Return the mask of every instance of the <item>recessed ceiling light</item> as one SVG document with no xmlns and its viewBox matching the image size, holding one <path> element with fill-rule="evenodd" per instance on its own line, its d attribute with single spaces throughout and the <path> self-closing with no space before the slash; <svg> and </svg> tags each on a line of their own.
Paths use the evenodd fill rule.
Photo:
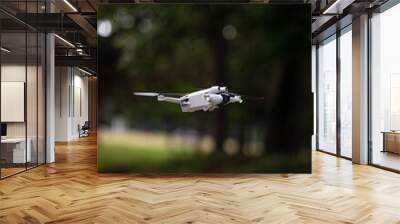
<svg viewBox="0 0 400 224">
<path fill-rule="evenodd" d="M 84 73 L 90 76 L 91 76 L 93 75 L 89 72 L 85 70 L 78 67 L 78 71 L 79 70 Z"/>
<path fill-rule="evenodd" d="M 73 44 L 62 37 L 56 34 L 53 35 L 63 42 L 73 48 L 75 48 L 75 44 L 74 46 Z"/>
<path fill-rule="evenodd" d="M 343 13 L 343 9 L 347 7 L 355 1 L 353 0 L 335 0 L 330 6 L 324 10 L 322 14 L 341 14 Z"/>
<path fill-rule="evenodd" d="M 67 0 L 63 0 L 65 4 L 69 6 L 74 12 L 78 12 L 78 10 Z"/>
<path fill-rule="evenodd" d="M 0 47 L 1 51 L 3 51 L 7 53 L 10 53 L 12 51 L 4 47 L 1 47 L 1 49 Z"/>
</svg>

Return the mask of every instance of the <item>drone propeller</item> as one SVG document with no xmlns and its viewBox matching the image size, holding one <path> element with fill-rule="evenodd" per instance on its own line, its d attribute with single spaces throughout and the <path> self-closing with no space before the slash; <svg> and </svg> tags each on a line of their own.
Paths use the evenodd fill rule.
<svg viewBox="0 0 400 224">
<path fill-rule="evenodd" d="M 134 92 L 133 94 L 137 96 L 144 96 L 155 97 L 161 95 L 169 97 L 180 97 L 186 95 L 186 93 L 165 93 L 149 92 Z"/>
<path fill-rule="evenodd" d="M 263 97 L 255 96 L 241 95 L 243 94 L 229 93 L 232 94 L 234 96 L 240 96 L 242 99 L 247 100 L 254 100 L 252 101 L 258 100 L 262 100 L 266 99 Z"/>
<path fill-rule="evenodd" d="M 264 100 L 265 98 L 264 97 L 254 96 L 241 95 L 241 97 L 242 99 L 255 101 L 260 100 Z"/>
<path fill-rule="evenodd" d="M 153 97 L 158 96 L 161 94 L 154 92 L 134 92 L 133 94 L 137 96 L 146 96 Z"/>
</svg>

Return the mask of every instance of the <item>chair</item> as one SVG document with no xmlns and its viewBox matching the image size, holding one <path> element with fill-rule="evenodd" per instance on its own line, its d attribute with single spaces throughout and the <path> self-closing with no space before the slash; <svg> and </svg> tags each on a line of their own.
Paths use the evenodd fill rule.
<svg viewBox="0 0 400 224">
<path fill-rule="evenodd" d="M 89 135 L 90 125 L 89 121 L 85 121 L 85 122 L 80 128 L 80 125 L 78 125 L 79 134 L 79 138 L 84 137 L 90 136 Z"/>
</svg>

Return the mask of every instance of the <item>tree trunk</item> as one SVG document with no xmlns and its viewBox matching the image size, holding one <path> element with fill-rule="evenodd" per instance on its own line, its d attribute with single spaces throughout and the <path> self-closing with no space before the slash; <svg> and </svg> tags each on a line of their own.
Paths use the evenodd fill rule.
<svg viewBox="0 0 400 224">
<path fill-rule="evenodd" d="M 222 30 L 224 26 L 224 13 L 222 13 L 217 16 L 219 17 L 218 21 L 219 25 L 214 27 L 218 28 L 212 31 L 211 38 L 212 45 L 214 49 L 215 63 L 215 76 L 216 84 L 220 86 L 226 86 L 228 83 L 226 71 L 226 61 L 227 47 L 227 43 L 222 34 Z M 216 119 L 215 124 L 216 124 L 214 137 L 215 141 L 215 152 L 223 152 L 223 147 L 227 133 L 227 120 L 226 116 L 227 114 L 225 108 L 219 108 L 216 112 L 217 114 L 215 118 Z"/>
<path fill-rule="evenodd" d="M 293 68 L 299 67 L 292 63 L 286 63 L 284 66 L 284 70 L 282 73 L 282 79 L 279 84 L 279 92 L 275 95 L 278 97 L 271 106 L 271 108 L 275 108 L 270 112 L 266 121 L 265 151 L 270 151 L 291 153 L 297 150 L 296 147 L 303 141 L 297 134 L 302 132 L 299 117 L 301 120 L 303 112 L 297 101 L 299 101 L 302 85 L 301 76 L 295 75 L 296 73 Z"/>
<path fill-rule="evenodd" d="M 238 155 L 243 155 L 244 152 L 246 132 L 245 124 L 242 121 L 239 125 L 238 142 Z"/>
</svg>

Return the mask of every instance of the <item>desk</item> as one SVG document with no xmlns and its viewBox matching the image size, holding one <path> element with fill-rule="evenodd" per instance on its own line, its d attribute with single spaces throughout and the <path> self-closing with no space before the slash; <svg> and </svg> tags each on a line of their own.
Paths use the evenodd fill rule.
<svg viewBox="0 0 400 224">
<path fill-rule="evenodd" d="M 2 158 L 6 160 L 6 163 L 12 163 L 16 164 L 21 163 L 31 162 L 31 145 L 32 143 L 30 138 L 27 139 L 23 138 L 4 138 L 6 139 L 1 139 L 2 150 L 1 154 Z M 28 143 L 26 149 L 27 149 L 25 152 L 25 140 L 27 140 L 26 142 Z"/>
<path fill-rule="evenodd" d="M 387 132 L 382 132 L 383 134 L 383 148 L 382 152 L 390 152 L 400 154 L 400 132 L 398 131 L 385 131 Z"/>
</svg>

